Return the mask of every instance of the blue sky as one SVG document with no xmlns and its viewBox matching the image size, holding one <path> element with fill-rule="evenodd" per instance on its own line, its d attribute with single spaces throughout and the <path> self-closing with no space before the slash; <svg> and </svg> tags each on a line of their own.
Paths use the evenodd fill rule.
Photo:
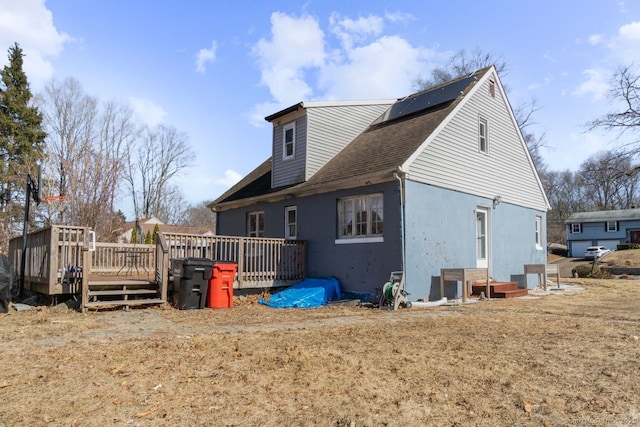
<svg viewBox="0 0 640 427">
<path fill-rule="evenodd" d="M 186 133 L 198 159 L 179 179 L 187 200 L 192 203 L 213 199 L 271 155 L 271 130 L 264 117 L 300 101 L 398 98 L 413 93 L 416 78 L 443 64 L 459 49 L 480 49 L 502 55 L 509 65 L 508 73 L 501 77 L 514 107 L 535 98 L 539 105 L 536 133 L 545 133 L 545 158 L 550 170 L 576 169 L 589 156 L 614 144 L 618 135 L 587 131 L 585 123 L 613 108 L 606 95 L 611 75 L 620 65 L 640 64 L 640 1 L 601 0 L 508 1 L 478 2 L 451 0 L 445 2 L 389 0 L 348 1 L 310 0 L 305 2 L 224 0 L 0 0 L 0 65 L 6 64 L 8 47 L 18 41 L 26 54 L 24 67 L 35 93 L 50 79 L 76 78 L 89 95 L 130 104 L 141 120 L 149 124 L 164 123 Z"/>
</svg>

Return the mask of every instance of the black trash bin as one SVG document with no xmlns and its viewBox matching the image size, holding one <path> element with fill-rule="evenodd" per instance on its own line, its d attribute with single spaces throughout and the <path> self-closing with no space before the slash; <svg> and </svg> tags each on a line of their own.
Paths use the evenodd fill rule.
<svg viewBox="0 0 640 427">
<path fill-rule="evenodd" d="M 0 313 L 8 313 L 9 308 L 9 304 L 11 300 L 11 286 L 13 282 L 13 269 L 10 261 L 8 257 L 4 254 L 0 254 Z"/>
<path fill-rule="evenodd" d="M 213 261 L 208 259 L 198 258 L 178 258 L 171 260 L 171 267 L 173 275 L 173 301 L 176 308 L 183 310 L 205 308 L 208 288 L 209 279 L 211 278 Z"/>
</svg>

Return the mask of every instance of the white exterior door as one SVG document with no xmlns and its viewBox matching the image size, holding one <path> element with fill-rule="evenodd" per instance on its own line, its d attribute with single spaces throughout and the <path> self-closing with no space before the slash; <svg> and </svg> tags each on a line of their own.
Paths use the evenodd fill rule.
<svg viewBox="0 0 640 427">
<path fill-rule="evenodd" d="M 476 210 L 476 268 L 488 268 L 489 250 L 489 229 L 490 231 L 489 222 L 489 213 L 488 209 L 478 207 Z"/>
</svg>

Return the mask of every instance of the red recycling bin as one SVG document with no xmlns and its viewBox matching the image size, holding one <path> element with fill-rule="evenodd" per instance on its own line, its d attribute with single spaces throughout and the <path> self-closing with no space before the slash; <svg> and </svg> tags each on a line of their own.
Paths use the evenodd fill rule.
<svg viewBox="0 0 640 427">
<path fill-rule="evenodd" d="M 208 303 L 207 307 L 212 308 L 228 308 L 232 307 L 233 293 L 233 286 L 237 269 L 237 264 L 234 262 L 222 262 L 217 261 L 213 262 L 212 275 L 208 285 Z"/>
</svg>

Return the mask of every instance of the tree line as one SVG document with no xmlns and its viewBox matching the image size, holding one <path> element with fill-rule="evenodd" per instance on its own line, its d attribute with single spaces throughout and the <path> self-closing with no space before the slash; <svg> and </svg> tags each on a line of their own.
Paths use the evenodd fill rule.
<svg viewBox="0 0 640 427">
<path fill-rule="evenodd" d="M 9 63 L 1 70 L 0 102 L 0 252 L 5 252 L 8 240 L 22 229 L 27 175 L 37 176 L 39 164 L 42 168 L 41 192 L 45 201 L 32 211 L 31 226 L 42 226 L 54 223 L 93 227 L 100 240 L 113 241 L 122 231 L 126 218 L 118 206 L 123 202 L 130 202 L 137 217 L 156 217 L 167 224 L 215 226 L 213 214 L 207 211 L 205 201 L 193 207 L 186 203 L 180 190 L 172 180 L 190 165 L 195 157 L 186 134 L 168 125 L 148 126 L 135 121 L 133 112 L 129 106 L 113 101 L 103 101 L 87 94 L 77 80 L 69 77 L 61 82 L 51 79 L 40 93 L 33 95 L 22 67 L 24 53 L 17 43 L 9 48 Z"/>
</svg>

